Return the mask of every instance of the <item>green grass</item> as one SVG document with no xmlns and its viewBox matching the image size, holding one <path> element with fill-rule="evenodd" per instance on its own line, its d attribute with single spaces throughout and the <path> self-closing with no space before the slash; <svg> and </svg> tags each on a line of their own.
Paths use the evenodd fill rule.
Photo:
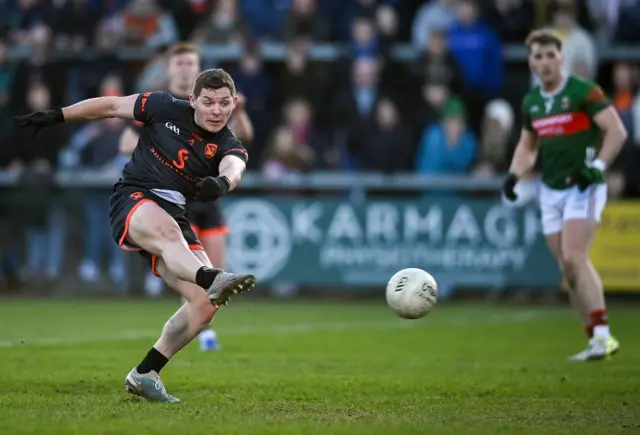
<svg viewBox="0 0 640 435">
<path fill-rule="evenodd" d="M 287 303 L 235 301 L 221 312 L 214 324 L 224 348 L 218 353 L 200 353 L 195 344 L 186 349 L 162 372 L 168 391 L 182 399 L 181 405 L 150 404 L 127 396 L 123 390 L 123 378 L 154 342 L 156 334 L 177 305 L 168 301 L 0 301 L 0 434 L 120 435 L 161 434 L 386 434 L 583 434 L 638 433 L 640 429 L 640 322 L 635 308 L 611 309 L 610 317 L 623 348 L 613 360 L 599 363 L 569 363 L 565 358 L 587 344 L 576 319 L 568 309 L 442 305 L 424 319 L 412 321 L 397 320 L 382 303 Z"/>
</svg>

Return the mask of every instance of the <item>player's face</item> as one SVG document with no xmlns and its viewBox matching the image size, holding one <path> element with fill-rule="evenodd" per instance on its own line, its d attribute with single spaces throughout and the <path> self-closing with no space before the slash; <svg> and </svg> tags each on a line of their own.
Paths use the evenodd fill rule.
<svg viewBox="0 0 640 435">
<path fill-rule="evenodd" d="M 533 71 L 540 79 L 545 84 L 553 84 L 560 79 L 562 68 L 562 54 L 554 44 L 541 45 L 536 43 L 531 46 L 531 52 L 529 58 L 529 63 L 530 67 Z"/>
<path fill-rule="evenodd" d="M 194 53 L 183 53 L 171 57 L 168 61 L 167 68 L 167 73 L 169 88 L 171 90 L 182 90 L 187 94 L 200 71 L 200 59 L 198 54 Z"/>
<path fill-rule="evenodd" d="M 195 111 L 195 119 L 197 124 L 206 130 L 214 133 L 220 131 L 228 122 L 237 102 L 237 96 L 233 96 L 229 88 L 225 87 L 217 89 L 202 89 L 199 96 L 195 99 L 194 95 L 189 96 L 191 104 Z"/>
</svg>

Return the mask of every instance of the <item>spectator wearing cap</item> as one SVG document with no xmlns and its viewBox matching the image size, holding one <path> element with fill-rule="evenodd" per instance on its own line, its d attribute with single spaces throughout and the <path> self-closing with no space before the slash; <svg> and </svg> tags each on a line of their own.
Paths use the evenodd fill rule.
<svg viewBox="0 0 640 435">
<path fill-rule="evenodd" d="M 466 174 L 470 169 L 476 154 L 477 142 L 473 132 L 467 127 L 466 118 L 466 110 L 461 100 L 456 97 L 451 97 L 444 106 L 442 121 L 430 125 L 425 131 L 417 152 L 416 166 L 418 173 L 431 175 L 442 174 Z"/>
</svg>

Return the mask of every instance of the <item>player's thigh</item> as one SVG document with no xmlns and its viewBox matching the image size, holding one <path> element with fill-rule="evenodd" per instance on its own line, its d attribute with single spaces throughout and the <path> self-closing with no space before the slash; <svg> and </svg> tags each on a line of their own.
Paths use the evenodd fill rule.
<svg viewBox="0 0 640 435">
<path fill-rule="evenodd" d="M 583 262 L 588 260 L 589 253 L 598 224 L 598 221 L 587 219 L 572 219 L 565 221 L 563 225 L 561 247 L 563 262 L 566 263 Z"/>
<path fill-rule="evenodd" d="M 173 217 L 156 203 L 152 201 L 148 201 L 136 209 L 129 221 L 126 238 L 132 244 L 154 255 L 160 255 L 168 243 L 184 240 L 181 229 Z"/>
<path fill-rule="evenodd" d="M 565 196 L 564 192 L 553 190 L 544 186 L 540 188 L 539 199 L 541 214 L 542 231 L 545 237 L 561 232 L 562 228 L 563 207 L 565 202 Z"/>
<path fill-rule="evenodd" d="M 557 233 L 552 233 L 545 236 L 545 240 L 548 247 L 550 251 L 556 260 L 560 262 L 562 259 L 561 232 L 555 232 Z"/>
<path fill-rule="evenodd" d="M 562 247 L 563 255 L 568 256 L 572 256 L 581 255 L 586 258 L 592 244 L 594 236 L 598 226 L 607 201 L 607 188 L 605 184 L 589 186 L 585 191 L 581 192 L 576 188 L 572 190 L 564 210 L 562 236 Z"/>
</svg>

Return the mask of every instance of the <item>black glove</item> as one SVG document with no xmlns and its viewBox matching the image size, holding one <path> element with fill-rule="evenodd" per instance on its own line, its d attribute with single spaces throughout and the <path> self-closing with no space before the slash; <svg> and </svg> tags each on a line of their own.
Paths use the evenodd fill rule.
<svg viewBox="0 0 640 435">
<path fill-rule="evenodd" d="M 514 174 L 510 173 L 504 181 L 503 185 L 502 190 L 505 196 L 508 200 L 512 202 L 516 200 L 518 196 L 514 190 L 515 186 L 518 181 L 518 177 Z"/>
<path fill-rule="evenodd" d="M 64 123 L 65 119 L 61 108 L 57 108 L 52 110 L 34 112 L 26 115 L 15 117 L 14 120 L 18 125 L 21 128 L 25 129 L 30 128 L 34 129 L 33 133 L 34 137 L 40 129 L 53 126 L 57 124 Z"/>
<path fill-rule="evenodd" d="M 210 176 L 202 179 L 195 184 L 198 191 L 196 198 L 201 201 L 213 201 L 224 195 L 229 191 L 230 183 L 226 176 L 210 177 Z"/>
<path fill-rule="evenodd" d="M 583 167 L 578 173 L 575 177 L 576 183 L 580 191 L 582 192 L 587 189 L 590 185 L 595 184 L 600 184 L 605 183 L 605 179 L 606 180 L 604 171 L 599 168 L 595 167 Z"/>
</svg>

